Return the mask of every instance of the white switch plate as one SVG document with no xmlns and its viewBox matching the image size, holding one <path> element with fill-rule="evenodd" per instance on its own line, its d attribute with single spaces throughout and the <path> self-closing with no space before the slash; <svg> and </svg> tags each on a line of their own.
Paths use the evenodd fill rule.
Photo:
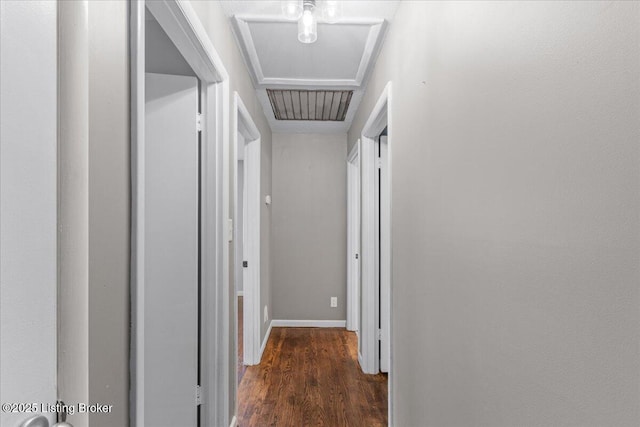
<svg viewBox="0 0 640 427">
<path fill-rule="evenodd" d="M 331 297 L 330 302 L 330 307 L 334 308 L 337 307 L 337 297 Z"/>
<path fill-rule="evenodd" d="M 268 319 L 268 310 L 266 304 L 264 307 L 264 323 L 266 323 Z"/>
</svg>

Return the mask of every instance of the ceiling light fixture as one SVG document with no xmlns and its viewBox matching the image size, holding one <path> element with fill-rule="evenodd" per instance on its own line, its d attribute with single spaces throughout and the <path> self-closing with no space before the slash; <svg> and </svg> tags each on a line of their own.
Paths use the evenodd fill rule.
<svg viewBox="0 0 640 427">
<path fill-rule="evenodd" d="M 317 20 L 315 14 L 316 4 L 315 0 L 303 0 L 303 8 L 302 17 L 298 21 L 298 40 L 303 43 L 307 44 L 314 43 L 317 39 Z"/>
<path fill-rule="evenodd" d="M 342 2 L 338 0 L 325 0 L 323 6 L 323 15 L 324 21 L 331 24 L 336 23 L 340 19 L 342 12 Z"/>
<path fill-rule="evenodd" d="M 314 43 L 317 39 L 317 14 L 320 13 L 324 22 L 332 24 L 337 22 L 340 18 L 342 13 L 342 4 L 340 0 L 282 0 L 282 12 L 287 20 L 298 20 L 298 38 L 300 42 L 307 44 Z"/>
<path fill-rule="evenodd" d="M 297 20 L 301 17 L 302 13 L 302 2 L 299 0 L 283 0 L 282 3 L 282 10 L 285 17 L 289 20 Z"/>
</svg>

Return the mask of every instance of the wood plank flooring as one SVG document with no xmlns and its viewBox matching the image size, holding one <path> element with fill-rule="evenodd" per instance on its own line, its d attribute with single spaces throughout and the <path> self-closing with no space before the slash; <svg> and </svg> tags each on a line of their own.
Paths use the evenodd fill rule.
<svg viewBox="0 0 640 427">
<path fill-rule="evenodd" d="M 343 328 L 273 328 L 260 365 L 247 367 L 238 390 L 238 427 L 294 426 L 299 427 L 303 426 L 358 427 L 387 426 L 387 374 L 367 375 L 362 373 L 357 360 L 357 336 Z"/>
<path fill-rule="evenodd" d="M 243 297 L 238 295 L 238 306 L 237 312 L 238 317 L 237 326 L 238 331 L 237 338 L 237 346 L 238 350 L 237 359 L 237 376 L 238 384 L 240 384 L 244 374 L 246 367 L 243 363 Z"/>
</svg>

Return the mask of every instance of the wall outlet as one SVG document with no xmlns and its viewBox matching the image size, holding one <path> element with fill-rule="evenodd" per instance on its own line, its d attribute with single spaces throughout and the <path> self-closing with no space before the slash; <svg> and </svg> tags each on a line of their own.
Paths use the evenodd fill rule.
<svg viewBox="0 0 640 427">
<path fill-rule="evenodd" d="M 266 304 L 264 307 L 264 323 L 266 323 L 268 319 L 268 310 Z"/>
<path fill-rule="evenodd" d="M 331 297 L 330 302 L 330 307 L 334 308 L 337 307 L 337 297 Z"/>
</svg>

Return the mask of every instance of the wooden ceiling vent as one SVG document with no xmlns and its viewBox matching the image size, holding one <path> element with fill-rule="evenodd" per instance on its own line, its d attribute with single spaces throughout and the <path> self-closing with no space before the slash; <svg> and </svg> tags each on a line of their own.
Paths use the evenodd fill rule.
<svg viewBox="0 0 640 427">
<path fill-rule="evenodd" d="M 266 89 L 276 120 L 311 121 L 344 121 L 353 95 L 353 90 L 342 91 L 338 90 L 292 90 Z"/>
</svg>

